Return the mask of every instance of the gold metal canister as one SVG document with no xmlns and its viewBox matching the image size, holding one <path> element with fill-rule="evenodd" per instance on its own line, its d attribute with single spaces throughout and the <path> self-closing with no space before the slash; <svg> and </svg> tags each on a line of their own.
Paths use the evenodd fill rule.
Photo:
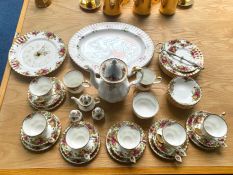
<svg viewBox="0 0 233 175">
<path fill-rule="evenodd" d="M 51 0 L 35 0 L 35 3 L 38 8 L 44 8 L 48 7 L 51 3 Z"/>
<path fill-rule="evenodd" d="M 152 0 L 152 4 L 156 4 L 160 2 L 160 0 Z"/>
<path fill-rule="evenodd" d="M 134 0 L 133 12 L 139 15 L 149 15 L 151 11 L 151 0 Z"/>
<path fill-rule="evenodd" d="M 167 15 L 172 15 L 176 12 L 176 8 L 177 6 L 178 0 L 161 0 L 160 11 L 162 14 Z"/>
<path fill-rule="evenodd" d="M 104 0 L 103 11 L 103 13 L 109 16 L 116 16 L 121 14 L 121 12 L 122 0 Z"/>
</svg>

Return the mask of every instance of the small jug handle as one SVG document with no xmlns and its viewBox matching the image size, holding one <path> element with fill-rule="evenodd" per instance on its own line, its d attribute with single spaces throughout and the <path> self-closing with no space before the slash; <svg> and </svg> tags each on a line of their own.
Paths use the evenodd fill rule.
<svg viewBox="0 0 233 175">
<path fill-rule="evenodd" d="M 142 68 L 138 67 L 133 67 L 132 72 L 134 74 L 138 72 L 142 73 L 141 74 L 141 76 L 137 79 L 131 82 L 130 81 L 129 87 L 130 87 L 139 83 L 139 81 L 140 83 L 143 77 L 143 73 Z"/>
</svg>

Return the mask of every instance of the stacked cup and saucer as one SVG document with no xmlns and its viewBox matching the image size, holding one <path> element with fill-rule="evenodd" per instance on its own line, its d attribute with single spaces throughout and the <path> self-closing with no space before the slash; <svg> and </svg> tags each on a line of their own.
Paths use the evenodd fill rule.
<svg viewBox="0 0 233 175">
<path fill-rule="evenodd" d="M 188 135 L 191 141 L 198 147 L 208 151 L 214 150 L 218 148 L 223 148 L 227 147 L 226 142 L 228 127 L 226 122 L 224 118 L 225 113 L 220 114 L 222 115 L 215 114 L 205 111 L 198 111 L 191 114 L 186 123 L 186 127 Z"/>
<path fill-rule="evenodd" d="M 99 134 L 97 130 L 92 124 L 82 121 L 81 122 L 78 118 L 77 120 L 71 118 L 71 123 L 69 127 L 65 130 L 62 136 L 60 143 L 60 152 L 64 159 L 68 162 L 74 165 L 77 165 L 87 163 L 94 159 L 97 155 L 99 151 L 100 147 L 100 138 Z"/>
<path fill-rule="evenodd" d="M 167 120 L 160 120 L 155 122 L 150 128 L 148 134 L 149 143 L 152 150 L 152 151 L 160 157 L 167 160 L 175 161 L 181 163 L 182 161 L 182 157 L 186 156 L 186 152 L 188 147 L 188 138 L 185 129 L 180 124 L 175 121 L 166 119 Z"/>
<path fill-rule="evenodd" d="M 39 111 L 30 114 L 24 119 L 22 125 L 20 134 L 20 138 L 22 143 L 25 148 L 31 151 L 37 152 L 42 151 L 44 151 L 50 148 L 55 144 L 58 139 L 60 135 L 61 129 L 61 124 L 59 118 L 53 114 L 49 112 L 45 111 Z"/>
<path fill-rule="evenodd" d="M 59 106 L 65 98 L 66 94 L 66 91 L 64 86 L 62 82 L 54 77 L 47 77 L 41 76 L 43 77 L 37 77 L 30 82 L 28 93 L 28 99 L 32 107 L 38 110 L 51 110 Z"/>
<path fill-rule="evenodd" d="M 107 134 L 106 140 L 106 144 L 107 150 L 110 156 L 115 160 L 122 163 L 136 163 L 142 156 L 144 152 L 146 145 L 146 136 L 143 131 L 137 124 L 127 121 L 123 121 L 112 126 L 109 130 Z"/>
</svg>

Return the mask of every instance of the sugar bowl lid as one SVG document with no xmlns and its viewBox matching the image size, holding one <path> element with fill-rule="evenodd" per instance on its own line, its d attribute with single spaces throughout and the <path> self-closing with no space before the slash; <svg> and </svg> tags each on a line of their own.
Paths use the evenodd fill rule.
<svg viewBox="0 0 233 175">
<path fill-rule="evenodd" d="M 101 64 L 100 69 L 100 74 L 101 78 L 105 80 L 106 82 L 113 83 L 118 83 L 124 80 L 127 76 L 127 66 L 125 62 L 119 59 L 115 58 L 111 58 L 106 60 Z"/>
</svg>

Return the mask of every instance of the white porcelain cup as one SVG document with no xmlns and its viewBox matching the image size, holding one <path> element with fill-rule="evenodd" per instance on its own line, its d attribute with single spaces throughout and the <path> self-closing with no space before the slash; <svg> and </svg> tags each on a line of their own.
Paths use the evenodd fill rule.
<svg viewBox="0 0 233 175">
<path fill-rule="evenodd" d="M 158 76 L 158 78 L 155 74 L 151 69 L 147 68 L 143 68 L 142 70 L 143 74 L 139 72 L 136 75 L 137 79 L 139 79 L 142 75 L 142 79 L 136 86 L 137 88 L 142 91 L 146 91 L 150 90 L 153 85 L 156 84 L 160 83 L 162 80 L 162 78 Z"/>
<path fill-rule="evenodd" d="M 23 120 L 22 129 L 24 133 L 25 134 L 31 138 L 45 138 L 47 135 L 47 130 L 48 124 L 46 119 L 44 115 L 36 112 L 29 115 Z"/>
<path fill-rule="evenodd" d="M 36 101 L 41 102 L 43 102 L 49 99 L 50 98 L 51 98 L 52 91 L 53 87 L 53 85 L 52 81 L 50 77 L 46 77 L 42 76 L 43 77 L 38 77 L 32 80 L 29 85 L 29 92 L 33 95 L 37 97 Z"/>
<path fill-rule="evenodd" d="M 66 86 L 68 91 L 73 94 L 77 94 L 82 92 L 86 87 L 90 87 L 90 83 L 88 81 L 84 80 L 84 78 L 83 74 L 79 71 L 75 70 L 72 70 L 68 72 L 64 75 L 63 80 L 64 85 Z"/>
<path fill-rule="evenodd" d="M 175 153 L 175 158 L 178 162 L 182 162 L 182 156 L 186 156 L 186 152 L 185 151 L 182 147 L 182 145 L 186 142 L 187 136 L 185 129 L 178 123 L 175 122 L 165 127 L 158 131 L 158 135 L 156 136 L 160 136 L 162 139 L 163 144 L 170 150 L 169 154 L 174 155 Z"/>
<path fill-rule="evenodd" d="M 121 151 L 126 152 L 126 153 L 131 150 L 136 148 L 140 143 L 141 141 L 141 135 L 139 129 L 134 128 L 129 126 L 124 125 L 119 128 L 117 135 L 117 140 L 120 146 Z M 130 156 L 130 161 L 133 163 L 137 162 L 136 161 L 136 157 L 132 156 L 131 158 Z"/>
<path fill-rule="evenodd" d="M 71 150 L 74 154 L 75 155 L 81 155 L 84 150 L 90 149 L 90 134 L 88 128 L 84 126 L 73 126 L 68 129 L 68 130 L 65 137 L 67 145 L 71 148 Z M 88 161 L 90 158 L 90 154 L 86 153 L 85 152 L 84 157 L 80 157 L 80 159 L 83 158 L 87 159 Z M 75 158 L 79 158 L 79 157 L 75 157 Z"/>
<path fill-rule="evenodd" d="M 204 137 L 211 139 L 215 139 L 221 146 L 226 147 L 227 145 L 223 142 L 225 141 L 219 141 L 223 139 L 220 139 L 224 137 L 227 135 L 228 127 L 226 122 L 223 117 L 220 116 L 215 114 L 209 114 L 204 120 L 201 126 L 201 130 Z"/>
</svg>

